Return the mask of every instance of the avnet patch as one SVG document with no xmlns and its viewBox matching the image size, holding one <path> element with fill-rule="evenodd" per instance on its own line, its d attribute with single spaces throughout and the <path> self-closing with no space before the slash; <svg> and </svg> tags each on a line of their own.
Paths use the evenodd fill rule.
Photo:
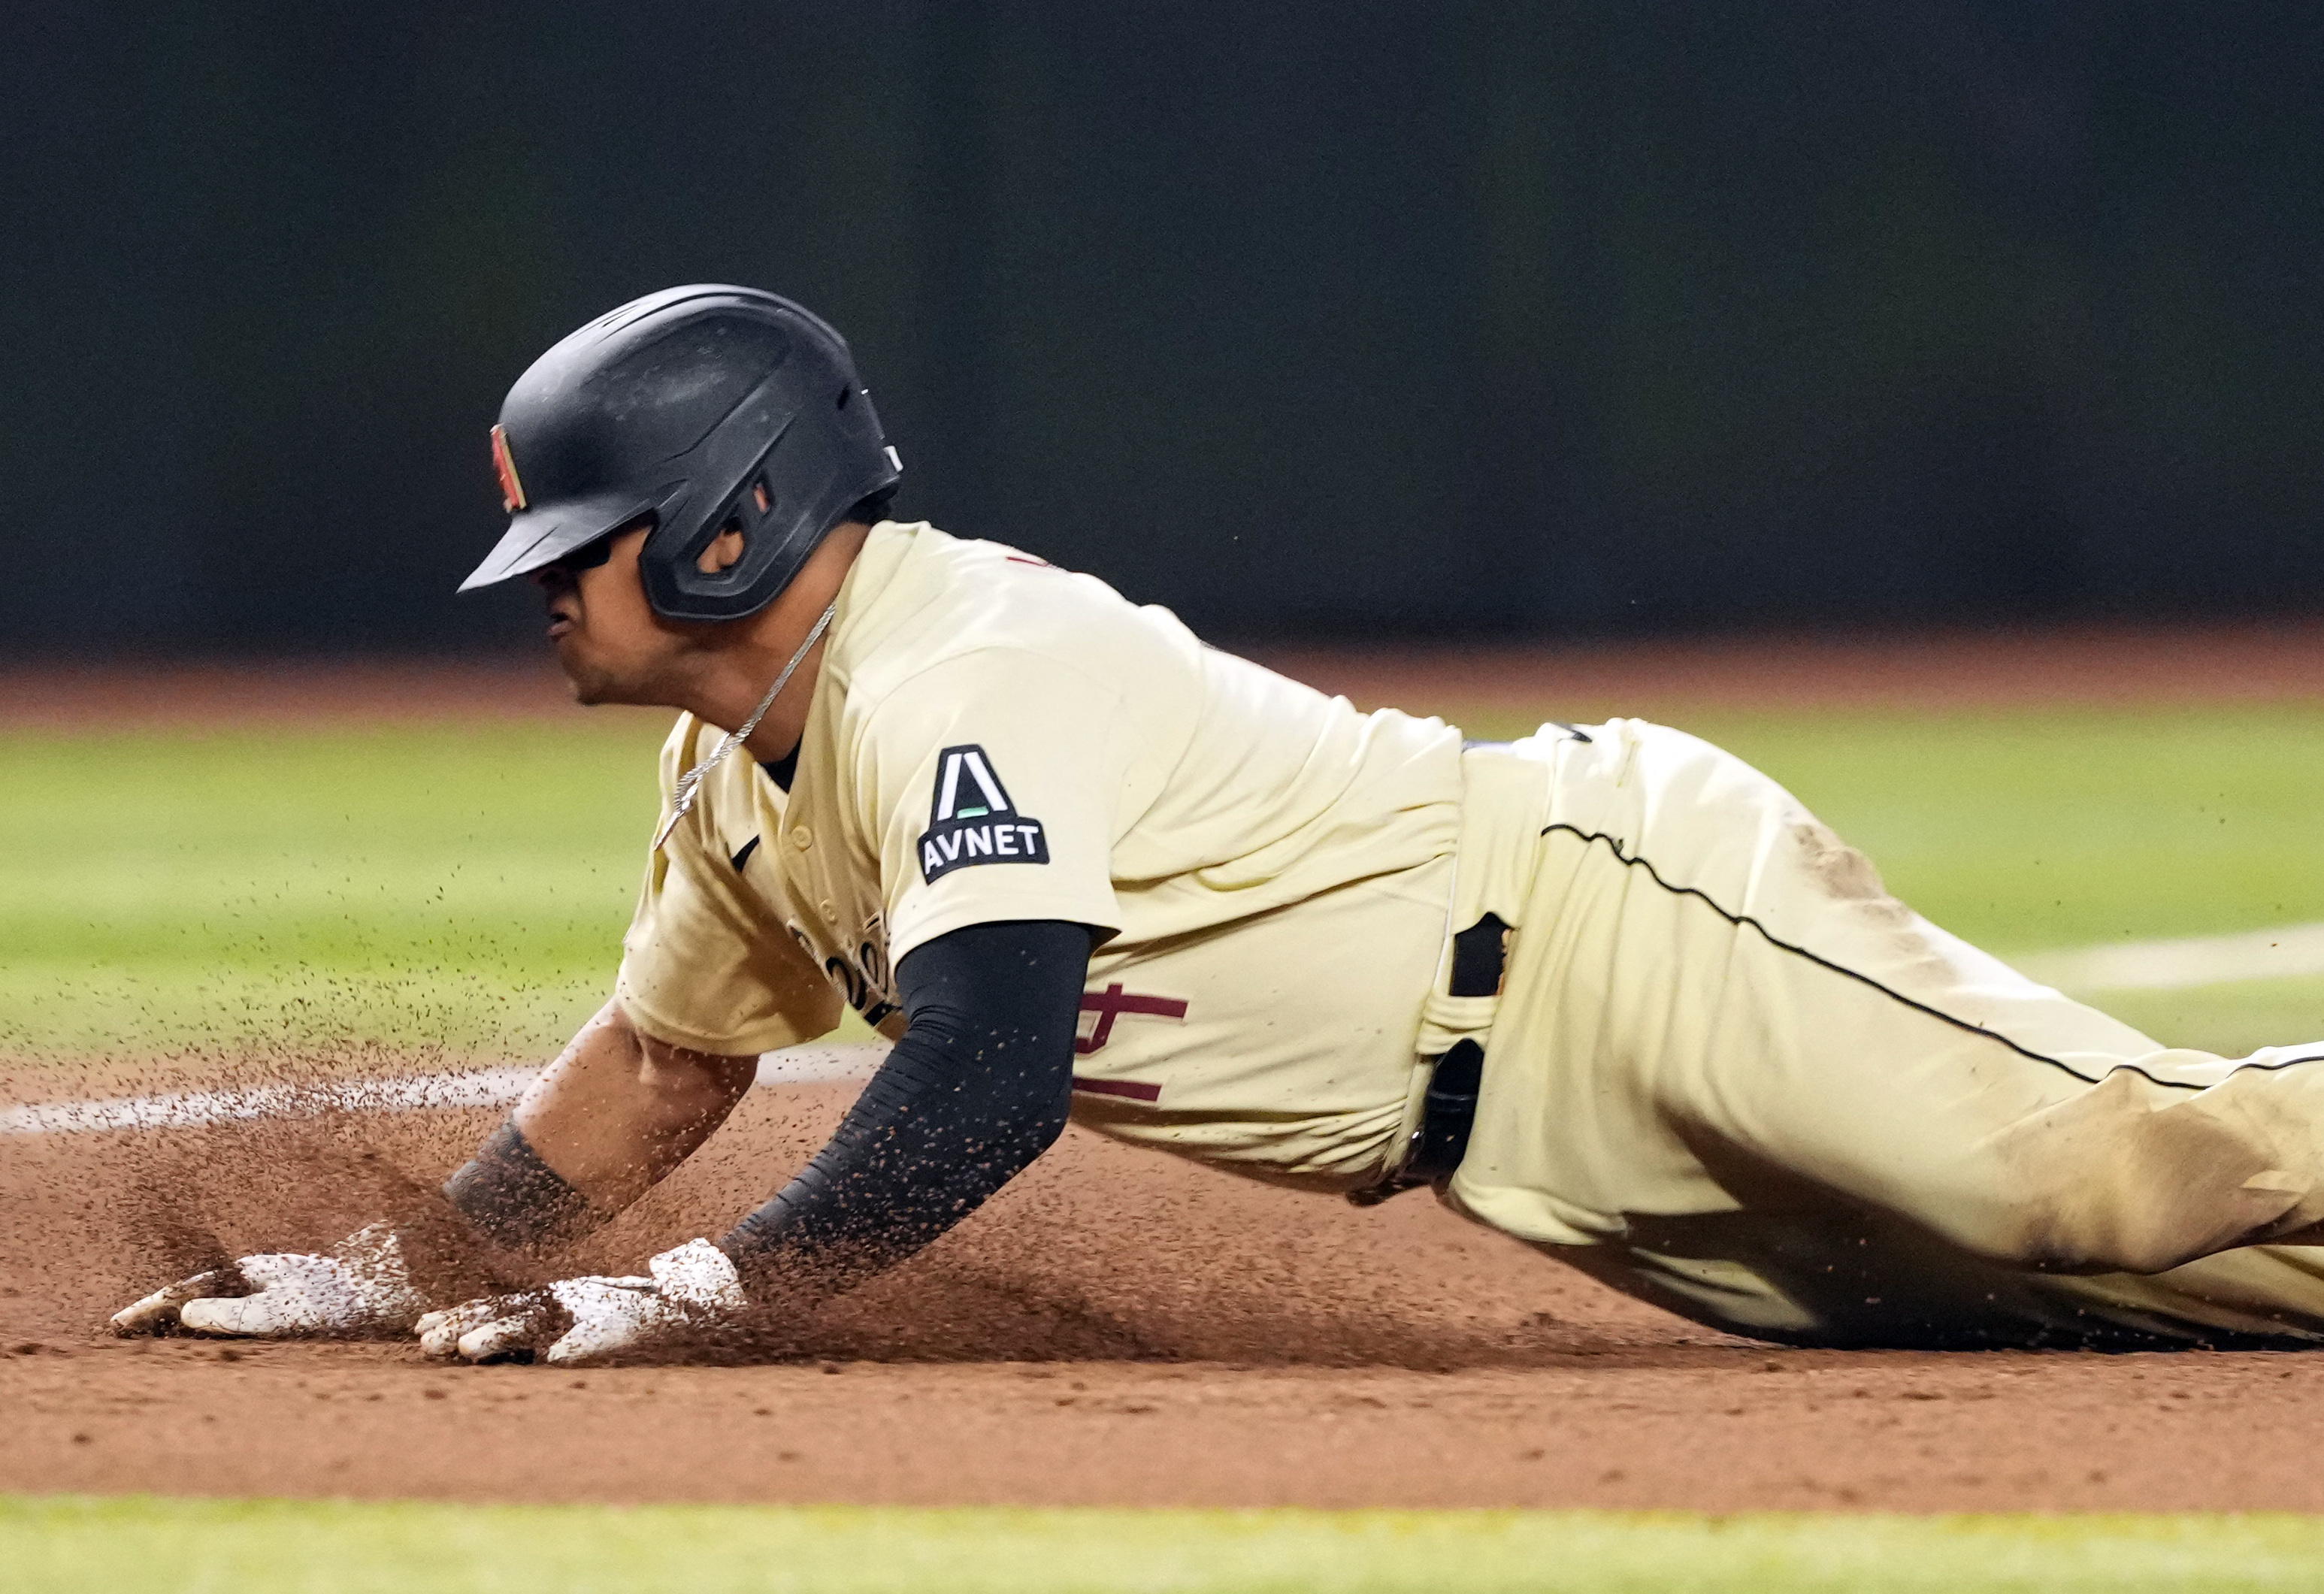
<svg viewBox="0 0 2324 1594">
<path fill-rule="evenodd" d="M 945 748 L 939 756 L 933 788 L 929 825 L 918 843 L 924 880 L 932 883 L 956 868 L 991 863 L 1046 864 L 1050 861 L 1042 822 L 1018 810 L 981 745 L 970 744 Z"/>
</svg>

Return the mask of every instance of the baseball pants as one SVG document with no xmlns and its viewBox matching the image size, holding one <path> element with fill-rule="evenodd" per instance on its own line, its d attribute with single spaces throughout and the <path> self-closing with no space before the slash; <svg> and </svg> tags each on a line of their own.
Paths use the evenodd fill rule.
<svg viewBox="0 0 2324 1594">
<path fill-rule="evenodd" d="M 1544 731 L 1490 757 L 1533 760 L 1542 776 L 1506 820 L 1540 832 L 1522 877 L 1503 883 L 1512 932 L 1472 1139 L 1445 1200 L 1623 1290 L 1720 1329 L 1776 1341 L 1857 1346 L 2307 1344 L 2324 1342 L 2324 1249 L 2305 1243 L 2324 1216 L 2324 1046 L 2268 1049 L 2236 1061 L 2172 1047 L 2031 981 L 1931 924 L 1887 894 L 1874 870 L 1773 780 L 1695 737 L 1640 721 Z"/>
</svg>

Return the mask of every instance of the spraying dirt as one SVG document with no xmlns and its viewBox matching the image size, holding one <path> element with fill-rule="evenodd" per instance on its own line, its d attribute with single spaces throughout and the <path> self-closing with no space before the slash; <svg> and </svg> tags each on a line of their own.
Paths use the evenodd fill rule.
<svg viewBox="0 0 2324 1594">
<path fill-rule="evenodd" d="M 1772 1351 L 1669 1319 L 1409 1194 L 1372 1211 L 1268 1189 L 1075 1133 L 978 1216 L 913 1263 L 713 1364 L 595 1370 L 432 1366 L 410 1345 L 111 1340 L 103 1316 L 159 1281 L 252 1248 L 322 1246 L 383 1211 L 425 1219 L 433 1184 L 494 1117 L 476 1110 L 273 1120 L 184 1131 L 13 1137 L 0 1146 L 0 1396 L 12 1414 L 0 1489 L 530 1499 L 1672 1506 L 1940 1508 L 2324 1507 L 2308 1454 L 2324 1398 L 2301 1356 L 1834 1353 Z M 706 1151 L 564 1266 L 630 1271 L 651 1250 L 724 1226 L 813 1149 L 845 1105 L 846 1087 L 756 1092 Z M 505 1259 L 466 1254 L 438 1234 L 419 1248 L 439 1288 L 517 1281 Z"/>
</svg>

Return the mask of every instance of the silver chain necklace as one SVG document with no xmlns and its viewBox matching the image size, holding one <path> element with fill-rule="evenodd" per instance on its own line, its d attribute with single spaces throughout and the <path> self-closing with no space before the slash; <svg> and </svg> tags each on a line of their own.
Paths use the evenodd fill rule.
<svg viewBox="0 0 2324 1594">
<path fill-rule="evenodd" d="M 835 615 L 836 599 L 821 614 L 756 708 L 740 728 L 728 733 L 708 755 L 679 777 L 673 793 L 673 810 L 654 838 L 653 850 L 659 850 L 693 806 L 703 781 L 733 751 L 749 739 L 810 650 L 823 636 Z"/>
</svg>

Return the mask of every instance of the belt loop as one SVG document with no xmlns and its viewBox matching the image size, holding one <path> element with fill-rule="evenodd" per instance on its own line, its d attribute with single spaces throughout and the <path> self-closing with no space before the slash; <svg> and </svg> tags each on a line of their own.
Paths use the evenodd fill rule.
<svg viewBox="0 0 2324 1594">
<path fill-rule="evenodd" d="M 1538 859 L 1542 813 L 1546 809 L 1549 769 L 1545 760 L 1507 744 L 1471 744 L 1462 751 L 1462 791 L 1443 947 L 1416 1042 L 1416 1068 L 1426 1071 L 1416 1119 L 1391 1170 L 1378 1186 L 1349 1193 L 1351 1202 L 1370 1206 L 1400 1191 L 1451 1177 L 1467 1148 L 1480 1090 L 1482 1065 L 1499 1003 L 1516 919 L 1522 916 Z"/>
</svg>

